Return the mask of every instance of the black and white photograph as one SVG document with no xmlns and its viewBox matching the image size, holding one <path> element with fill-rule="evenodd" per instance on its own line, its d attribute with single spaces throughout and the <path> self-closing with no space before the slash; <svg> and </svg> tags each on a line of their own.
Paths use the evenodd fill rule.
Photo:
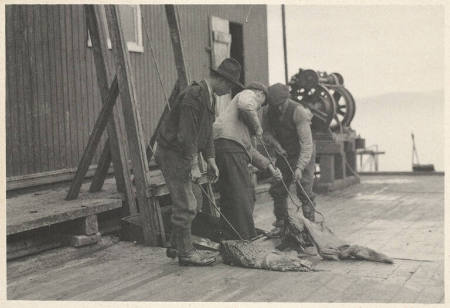
<svg viewBox="0 0 450 308">
<path fill-rule="evenodd" d="M 319 1 L 213 3 L 48 3 L 11 1 L 2 4 L 1 59 L 1 120 L 4 125 L 1 162 L 2 178 L 2 260 L 5 304 L 17 306 L 24 301 L 61 306 L 69 300 L 74 307 L 101 302 L 107 305 L 164 304 L 175 303 L 179 305 L 252 304 L 319 303 L 436 304 L 445 304 L 445 259 L 450 253 L 445 244 L 445 148 L 446 112 L 446 45 L 449 12 L 446 1 L 351 1 Z"/>
</svg>

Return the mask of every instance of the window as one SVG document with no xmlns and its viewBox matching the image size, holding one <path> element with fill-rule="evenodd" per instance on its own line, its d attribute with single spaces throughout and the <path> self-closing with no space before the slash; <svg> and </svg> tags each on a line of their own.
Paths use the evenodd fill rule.
<svg viewBox="0 0 450 308">
<path fill-rule="evenodd" d="M 142 26 L 140 6 L 138 5 L 119 5 L 119 10 L 121 25 L 123 31 L 124 37 L 127 43 L 128 51 L 139 52 L 144 52 L 142 37 Z M 102 8 L 101 13 L 101 19 L 106 30 L 107 38 L 107 45 L 110 50 L 111 48 L 111 42 L 108 29 L 104 8 Z M 91 48 L 92 44 L 89 36 L 88 39 L 88 46 Z"/>
</svg>

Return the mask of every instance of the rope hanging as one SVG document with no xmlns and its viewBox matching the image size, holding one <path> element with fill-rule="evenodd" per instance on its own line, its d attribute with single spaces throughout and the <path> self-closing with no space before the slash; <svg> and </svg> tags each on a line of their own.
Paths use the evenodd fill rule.
<svg viewBox="0 0 450 308">
<path fill-rule="evenodd" d="M 168 100 L 167 96 L 162 80 L 161 75 L 158 64 L 156 60 L 155 54 L 152 45 L 153 45 L 149 35 L 148 32 L 148 28 L 145 21 L 145 18 L 142 18 L 147 39 L 149 43 L 151 54 L 155 67 L 160 85 L 162 90 L 166 105 L 168 106 L 169 111 L 171 111 L 171 108 L 170 103 Z"/>
</svg>

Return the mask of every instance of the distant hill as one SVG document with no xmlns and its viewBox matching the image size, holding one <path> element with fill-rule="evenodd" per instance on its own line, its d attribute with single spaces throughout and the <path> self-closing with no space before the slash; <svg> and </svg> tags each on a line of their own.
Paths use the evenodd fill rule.
<svg viewBox="0 0 450 308">
<path fill-rule="evenodd" d="M 434 163 L 436 170 L 444 170 L 444 91 L 438 91 L 426 92 L 404 92 L 388 93 L 372 97 L 355 98 L 356 102 L 356 114 L 351 126 L 366 140 L 366 147 L 377 143 L 380 150 L 385 150 L 386 154 L 380 157 L 380 171 L 411 171 L 411 151 L 412 145 L 410 133 L 414 132 L 419 155 L 420 163 Z"/>
</svg>

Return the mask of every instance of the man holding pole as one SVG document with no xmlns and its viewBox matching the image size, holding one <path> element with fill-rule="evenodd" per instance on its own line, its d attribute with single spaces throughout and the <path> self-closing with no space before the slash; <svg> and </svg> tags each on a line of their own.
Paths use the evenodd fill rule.
<svg viewBox="0 0 450 308">
<path fill-rule="evenodd" d="M 216 70 L 212 69 L 209 77 L 199 82 L 195 82 L 182 91 L 176 99 L 177 101 L 170 112 L 162 123 L 157 136 L 158 147 L 155 155 L 155 159 L 161 169 L 171 196 L 173 206 L 171 219 L 172 227 L 171 239 L 172 253 L 176 250 L 180 265 L 209 265 L 215 261 L 215 257 L 203 251 L 196 250 L 192 245 L 191 230 L 191 224 L 197 213 L 197 203 L 192 190 L 192 183 L 197 181 L 201 176 L 198 163 L 198 152 L 202 153 L 208 164 L 208 174 L 211 180 L 216 181 L 219 175 L 219 171 L 216 165 L 212 131 L 212 125 L 215 119 L 215 107 L 214 94 L 219 96 L 229 93 L 233 86 L 242 86 L 239 82 L 241 66 L 236 60 L 227 57 Z"/>
<path fill-rule="evenodd" d="M 276 165 L 281 171 L 285 182 L 288 187 L 295 181 L 296 185 L 297 195 L 302 204 L 303 215 L 311 221 L 315 220 L 314 209 L 315 205 L 313 201 L 314 197 L 312 190 L 314 178 L 315 160 L 315 154 L 310 125 L 312 116 L 311 112 L 300 104 L 290 99 L 289 87 L 280 83 L 276 83 L 268 88 L 268 105 L 263 111 L 262 122 L 264 133 L 264 141 L 268 144 L 272 146 L 280 157 L 277 160 Z M 269 192 L 274 201 L 274 213 L 276 218 L 274 234 L 280 231 L 284 224 L 285 217 L 287 216 L 287 201 L 288 193 L 281 182 L 275 182 L 270 188 Z"/>
<path fill-rule="evenodd" d="M 267 87 L 259 82 L 252 82 L 241 92 L 236 95 L 217 119 L 213 127 L 217 164 L 221 175 L 218 182 L 221 204 L 221 211 L 224 217 L 221 217 L 221 227 L 223 234 L 223 239 L 250 239 L 256 235 L 253 217 L 254 201 L 254 191 L 248 166 L 250 164 L 261 170 L 267 169 L 276 177 L 281 177 L 281 172 L 273 167 L 268 159 L 258 152 L 252 144 L 252 137 L 261 138 L 263 133 L 257 112 L 266 101 Z"/>
</svg>

